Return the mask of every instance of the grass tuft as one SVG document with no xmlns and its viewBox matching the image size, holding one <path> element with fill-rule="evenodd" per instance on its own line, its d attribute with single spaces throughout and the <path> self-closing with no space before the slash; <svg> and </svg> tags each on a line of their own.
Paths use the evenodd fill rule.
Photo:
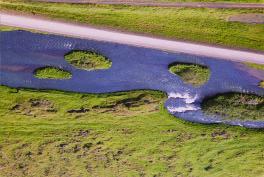
<svg viewBox="0 0 264 177">
<path fill-rule="evenodd" d="M 174 74 L 179 75 L 186 83 L 191 84 L 195 86 L 200 86 L 207 82 L 210 76 L 210 70 L 206 67 L 198 65 L 188 64 L 173 64 L 169 66 L 169 70 Z"/>
<path fill-rule="evenodd" d="M 255 95 L 238 93 L 231 93 L 227 94 L 219 95 L 217 96 L 204 101 L 202 105 L 202 108 L 205 113 L 211 115 L 218 115 L 228 120 L 264 120 L 264 97 L 259 96 Z"/>
<path fill-rule="evenodd" d="M 89 70 L 102 69 L 106 69 L 111 67 L 111 61 L 106 58 L 103 56 L 94 52 L 84 51 L 73 51 L 66 55 L 65 56 L 66 61 L 77 68 L 82 69 Z"/>
<path fill-rule="evenodd" d="M 36 77 L 40 79 L 67 79 L 71 78 L 71 73 L 69 73 L 69 72 L 58 68 L 52 67 L 43 67 L 45 68 L 40 68 L 36 70 L 34 74 L 35 76 Z"/>
</svg>

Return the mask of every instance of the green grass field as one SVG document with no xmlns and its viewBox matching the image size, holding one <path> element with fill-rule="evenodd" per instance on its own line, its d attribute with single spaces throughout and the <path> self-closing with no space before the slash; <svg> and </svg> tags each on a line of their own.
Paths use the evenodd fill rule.
<svg viewBox="0 0 264 177">
<path fill-rule="evenodd" d="M 264 24 L 244 24 L 236 22 L 227 22 L 226 20 L 230 15 L 248 13 L 264 13 L 263 9 L 246 10 L 236 9 L 201 9 L 179 8 L 138 7 L 125 6 L 95 5 L 88 5 L 48 3 L 15 1 L 7 0 L 1 0 L 0 5 L 3 10 L 12 10 L 29 13 L 47 16 L 51 18 L 63 19 L 69 21 L 83 23 L 100 27 L 104 27 L 121 30 L 174 39 L 221 45 L 231 47 L 243 48 L 264 51 L 264 36 L 262 35 L 264 32 Z"/>
<path fill-rule="evenodd" d="M 173 176 L 177 175 L 184 176 L 244 176 L 261 177 L 264 173 L 264 130 L 252 130 L 236 127 L 217 125 L 208 125 L 192 124 L 170 116 L 162 106 L 166 96 L 160 92 L 152 91 L 138 91 L 110 94 L 83 94 L 51 91 L 18 90 L 0 86 L 0 103 L 0 176 L 136 176 Z"/>
</svg>

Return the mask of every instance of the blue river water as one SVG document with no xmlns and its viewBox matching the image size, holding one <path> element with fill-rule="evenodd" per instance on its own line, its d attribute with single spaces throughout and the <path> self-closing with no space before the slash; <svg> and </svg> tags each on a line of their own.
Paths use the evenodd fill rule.
<svg viewBox="0 0 264 177">
<path fill-rule="evenodd" d="M 2 32 L 0 37 L 1 57 L 0 77 L 2 85 L 18 88 L 51 89 L 85 93 L 104 93 L 135 90 L 159 90 L 167 93 L 168 98 L 164 105 L 172 115 L 178 118 L 193 122 L 210 124 L 215 123 L 223 123 L 231 125 L 237 125 L 252 128 L 264 128 L 264 121 L 257 121 L 227 120 L 217 115 L 211 116 L 204 114 L 201 108 L 201 104 L 204 99 L 220 94 L 232 92 L 251 93 L 264 97 L 264 89 L 258 86 L 259 82 L 264 79 L 264 72 L 250 69 L 241 64 L 225 60 L 179 53 L 174 53 L 113 43 L 73 38 L 61 36 L 44 34 L 40 34 L 23 31 L 12 31 L 8 32 Z M 112 61 L 112 66 L 108 69 L 87 71 L 87 70 L 78 69 L 66 62 L 64 55 L 74 50 L 83 50 L 92 51 L 103 55 Z M 210 78 L 204 85 L 197 87 L 184 83 L 178 76 L 169 72 L 168 68 L 171 63 L 187 63 L 203 65 L 209 68 L 211 73 Z M 71 72 L 73 78 L 60 80 L 58 79 L 40 79 L 33 76 L 36 69 L 50 66 L 55 67 Z"/>
</svg>

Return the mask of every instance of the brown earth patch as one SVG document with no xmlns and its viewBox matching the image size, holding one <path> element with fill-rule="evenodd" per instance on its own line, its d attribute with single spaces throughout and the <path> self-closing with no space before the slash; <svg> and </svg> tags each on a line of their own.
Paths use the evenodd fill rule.
<svg viewBox="0 0 264 177">
<path fill-rule="evenodd" d="M 70 113 L 85 113 L 89 111 L 89 109 L 81 107 L 82 108 L 76 109 L 71 109 L 66 112 Z"/>
<path fill-rule="evenodd" d="M 227 132 L 224 130 L 220 131 L 222 130 L 217 130 L 211 133 L 211 135 L 212 139 L 218 139 L 216 138 L 220 139 L 218 138 L 223 139 L 229 139 L 231 135 Z"/>
<path fill-rule="evenodd" d="M 99 105 L 93 106 L 93 109 L 100 113 L 109 113 L 122 116 L 132 115 L 145 114 L 151 113 L 159 111 L 160 100 L 153 97 L 149 95 L 143 94 L 141 94 L 137 96 L 132 98 L 129 98 L 118 100 L 104 104 L 105 105 Z"/>
<path fill-rule="evenodd" d="M 11 108 L 9 109 L 12 111 L 21 114 L 29 116 L 31 116 L 35 117 L 40 116 L 42 117 L 46 115 L 47 114 L 57 112 L 57 111 L 54 107 L 53 103 L 51 101 L 44 99 L 30 99 L 30 100 L 20 103 L 18 103 Z"/>
<path fill-rule="evenodd" d="M 239 22 L 243 23 L 256 24 L 264 24 L 264 14 L 239 14 L 235 15 L 228 17 L 228 21 L 231 22 Z"/>
</svg>

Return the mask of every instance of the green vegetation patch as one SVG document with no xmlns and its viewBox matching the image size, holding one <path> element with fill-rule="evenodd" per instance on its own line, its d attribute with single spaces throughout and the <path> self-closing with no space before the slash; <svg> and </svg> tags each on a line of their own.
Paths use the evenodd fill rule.
<svg viewBox="0 0 264 177">
<path fill-rule="evenodd" d="M 249 67 L 254 69 L 263 70 L 264 72 L 264 65 L 252 63 L 244 63 L 245 65 Z M 261 81 L 259 84 L 260 87 L 264 88 L 264 81 Z"/>
<path fill-rule="evenodd" d="M 149 7 L 142 7 L 119 5 L 100 5 L 78 4 L 51 3 L 19 1 L 10 0 L 0 0 L 1 8 L 5 10 L 13 10 L 47 16 L 52 18 L 65 19 L 68 21 L 83 23 L 100 27 L 105 27 L 117 29 L 124 31 L 143 33 L 172 39 L 187 40 L 198 42 L 251 49 L 260 50 L 264 51 L 264 24 L 247 24 L 235 22 L 229 22 L 225 20 L 230 16 L 236 14 L 240 14 L 255 13 L 262 14 L 264 13 L 264 9 L 211 9 L 201 8 L 197 9 L 187 8 L 171 8 Z"/>
<path fill-rule="evenodd" d="M 8 31 L 19 30 L 20 28 L 13 27 L 0 25 L 0 31 Z"/>
<path fill-rule="evenodd" d="M 244 64 L 251 68 L 255 69 L 262 70 L 264 71 L 264 65 L 260 64 L 251 63 L 245 62 Z"/>
<path fill-rule="evenodd" d="M 69 73 L 69 72 L 58 68 L 52 67 L 43 67 L 45 68 L 40 68 L 36 70 L 34 74 L 35 76 L 36 77 L 42 79 L 67 79 L 71 78 L 71 73 Z"/>
<path fill-rule="evenodd" d="M 111 61 L 109 60 L 105 57 L 101 55 L 94 52 L 86 51 L 73 51 L 66 55 L 65 56 L 66 61 L 70 63 L 72 65 L 80 69 L 92 70 L 99 69 L 106 69 L 111 67 Z"/>
<path fill-rule="evenodd" d="M 242 120 L 264 120 L 264 97 L 259 96 L 255 95 L 238 93 L 231 93 L 227 94 L 219 95 L 217 96 L 204 101 L 202 105 L 202 108 L 205 113 L 211 115 L 218 115 L 228 120 L 233 120 L 237 119 Z"/>
<path fill-rule="evenodd" d="M 169 67 L 170 72 L 172 72 L 172 73 L 180 76 L 186 83 L 191 84 L 195 86 L 200 86 L 207 82 L 210 76 L 210 71 L 207 67 L 199 65 L 189 64 L 181 64 L 177 63 L 175 64 L 171 64 Z"/>
<path fill-rule="evenodd" d="M 260 83 L 260 87 L 264 88 L 264 81 L 263 81 L 261 82 Z"/>
<path fill-rule="evenodd" d="M 10 31 L 19 30 L 24 30 L 29 31 L 33 33 L 48 34 L 47 32 L 44 32 L 36 30 L 29 29 L 17 27 L 6 26 L 4 25 L 0 25 L 0 32 Z"/>
</svg>

